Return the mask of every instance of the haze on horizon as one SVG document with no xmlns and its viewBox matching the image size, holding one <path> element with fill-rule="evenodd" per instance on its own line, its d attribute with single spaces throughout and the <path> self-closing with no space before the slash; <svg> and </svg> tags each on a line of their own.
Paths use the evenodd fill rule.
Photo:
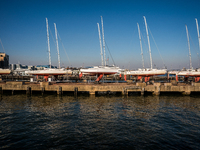
<svg viewBox="0 0 200 150">
<path fill-rule="evenodd" d="M 47 36 L 46 35 L 46 22 L 45 18 L 48 18 L 50 30 L 50 41 L 52 65 L 58 65 L 57 51 L 55 44 L 55 38 L 54 23 L 56 23 L 57 29 L 60 37 L 59 44 L 61 60 L 61 66 L 68 66 L 73 67 L 101 65 L 101 59 L 97 23 L 101 24 L 101 20 L 100 16 L 103 16 L 106 47 L 106 59 L 109 59 L 109 65 L 113 64 L 112 59 L 108 51 L 107 46 L 111 53 L 116 65 L 122 68 L 133 69 L 142 68 L 142 59 L 139 39 L 137 25 L 139 23 L 142 36 L 142 43 L 144 54 L 144 60 L 146 69 L 150 67 L 147 38 L 143 16 L 145 16 L 148 24 L 153 63 L 154 67 L 160 68 L 164 67 L 163 60 L 168 69 L 174 69 L 189 68 L 189 53 L 185 25 L 187 25 L 190 37 L 190 42 L 193 68 L 200 67 L 199 52 L 200 54 L 195 18 L 197 18 L 200 25 L 200 11 L 198 7 L 200 6 L 200 1 L 196 0 L 191 1 L 187 0 L 126 0 L 103 0 L 99 1 L 89 0 L 61 0 L 57 1 L 53 0 L 45 1 L 47 0 L 0 0 L 0 38 L 6 53 L 9 55 L 10 63 L 19 63 L 27 65 L 44 65 L 48 64 Z M 0 51 L 3 52 L 2 46 L 0 46 Z M 161 59 L 160 54 L 164 60 Z"/>
</svg>

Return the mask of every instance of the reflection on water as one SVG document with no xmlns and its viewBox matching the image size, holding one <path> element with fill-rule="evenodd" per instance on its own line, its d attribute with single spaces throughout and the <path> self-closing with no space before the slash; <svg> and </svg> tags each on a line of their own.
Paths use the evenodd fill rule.
<svg viewBox="0 0 200 150">
<path fill-rule="evenodd" d="M 200 112 L 200 97 L 174 96 L 149 96 L 145 97 L 141 96 L 127 97 L 80 97 L 76 98 L 68 96 L 57 96 L 53 95 L 43 96 L 34 96 L 28 97 L 25 95 L 12 95 L 14 96 L 2 95 L 0 102 L 0 149 L 14 149 L 18 148 L 31 149 L 89 149 L 119 149 L 123 148 L 144 149 L 198 149 L 200 145 Z"/>
</svg>

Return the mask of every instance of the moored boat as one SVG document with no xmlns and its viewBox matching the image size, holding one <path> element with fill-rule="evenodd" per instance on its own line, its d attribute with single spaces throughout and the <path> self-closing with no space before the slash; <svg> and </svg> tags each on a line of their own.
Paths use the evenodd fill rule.
<svg viewBox="0 0 200 150">
<path fill-rule="evenodd" d="M 165 69 L 150 69 L 146 68 L 148 69 L 139 69 L 135 71 L 126 71 L 126 75 L 139 76 L 151 76 L 158 75 L 162 75 L 166 74 L 167 70 Z"/>
<path fill-rule="evenodd" d="M 4 69 L 0 68 L 0 75 L 6 74 L 10 74 L 11 72 L 11 70 L 9 69 Z"/>
<path fill-rule="evenodd" d="M 65 69 L 64 68 L 60 69 L 48 68 L 43 69 L 45 70 L 39 70 L 29 71 L 25 71 L 26 74 L 35 75 L 47 76 L 52 75 L 63 75 L 67 74 L 68 71 Z"/>
<path fill-rule="evenodd" d="M 102 75 L 109 75 L 113 74 L 120 73 L 121 69 L 120 68 L 113 65 L 114 66 L 108 66 L 106 65 L 105 48 L 104 34 L 103 23 L 103 19 L 101 15 L 102 32 L 103 42 L 104 54 L 104 58 L 103 55 L 102 48 L 101 35 L 100 30 L 99 23 L 97 23 L 99 36 L 100 48 L 101 56 L 102 66 L 94 66 L 90 68 L 80 69 L 79 75 L 79 79 L 80 78 L 85 74 L 93 76 L 96 75 L 99 77 L 95 80 L 97 81 L 102 80 L 100 79 L 104 76 Z"/>
<path fill-rule="evenodd" d="M 142 59 L 143 69 L 139 69 L 134 71 L 127 71 L 124 73 L 125 81 L 126 79 L 126 75 L 137 76 L 138 78 L 138 80 L 142 78 L 143 77 L 145 77 L 145 82 L 149 81 L 151 75 L 152 76 L 159 75 L 163 75 L 167 73 L 167 70 L 165 69 L 153 69 L 152 61 L 151 50 L 149 36 L 148 31 L 147 24 L 145 16 L 144 17 L 144 18 L 146 29 L 148 44 L 150 58 L 151 68 L 144 68 L 144 61 L 143 54 L 142 45 L 140 31 L 139 25 L 137 22 L 139 36 L 141 51 Z"/>
</svg>

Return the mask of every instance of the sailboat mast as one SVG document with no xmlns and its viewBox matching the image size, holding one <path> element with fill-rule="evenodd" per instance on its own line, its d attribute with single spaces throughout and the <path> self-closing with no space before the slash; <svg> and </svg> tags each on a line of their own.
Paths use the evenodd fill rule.
<svg viewBox="0 0 200 150">
<path fill-rule="evenodd" d="M 143 70 L 144 68 L 144 60 L 143 53 L 142 44 L 140 32 L 139 24 L 137 22 L 139 36 L 140 44 L 141 50 L 142 60 Z"/>
<path fill-rule="evenodd" d="M 104 60 L 105 64 L 104 64 L 106 67 L 106 59 L 105 46 L 104 34 L 103 21 L 103 17 L 101 15 L 101 19 L 102 29 L 102 35 L 103 41 L 104 55 Z"/>
<path fill-rule="evenodd" d="M 100 48 L 100 50 L 101 54 L 100 52 L 101 56 L 102 66 L 104 65 L 103 60 L 102 46 L 101 39 L 101 35 L 100 30 L 99 23 L 97 23 L 99 36 Z"/>
<path fill-rule="evenodd" d="M 51 61 L 50 48 L 49 38 L 49 34 L 48 27 L 49 29 L 48 24 L 48 19 L 46 17 L 46 21 L 47 35 L 48 46 L 49 58 L 49 65 L 51 69 Z"/>
<path fill-rule="evenodd" d="M 190 64 L 190 69 L 192 69 L 191 55 L 190 46 L 189 37 L 187 25 L 184 26 L 186 26 L 186 30 L 188 43 L 189 52 Z"/>
<path fill-rule="evenodd" d="M 57 32 L 56 23 L 54 23 L 55 31 L 56 40 L 57 48 L 58 58 L 59 68 L 60 70 L 60 59 L 59 48 L 58 41 Z"/>
<path fill-rule="evenodd" d="M 199 28 L 197 19 L 195 18 L 196 21 L 197 31 L 199 43 L 199 51 L 200 49 L 200 41 Z"/>
<path fill-rule="evenodd" d="M 150 43 L 148 31 L 147 24 L 145 16 L 143 16 L 144 18 L 146 28 L 147 38 L 148 42 L 149 50 L 150 57 L 151 69 L 153 68 L 152 65 L 152 59 L 151 52 Z"/>
</svg>

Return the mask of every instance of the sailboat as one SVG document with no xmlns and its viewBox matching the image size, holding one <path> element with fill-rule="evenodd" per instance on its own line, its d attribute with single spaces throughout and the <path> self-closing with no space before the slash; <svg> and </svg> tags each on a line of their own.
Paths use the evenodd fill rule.
<svg viewBox="0 0 200 150">
<path fill-rule="evenodd" d="M 101 56 L 102 66 L 94 66 L 90 68 L 82 69 L 80 69 L 79 78 L 80 78 L 85 74 L 90 75 L 94 76 L 92 75 L 96 75 L 99 77 L 95 80 L 98 81 L 100 81 L 104 74 L 105 75 L 109 75 L 118 73 L 122 70 L 120 68 L 113 65 L 114 66 L 107 66 L 106 63 L 105 45 L 104 34 L 103 21 L 103 17 L 101 16 L 102 32 L 103 41 L 104 55 L 104 59 L 103 57 L 102 46 L 101 39 L 101 35 L 100 30 L 99 23 L 97 23 L 99 36 L 100 46 Z"/>
<path fill-rule="evenodd" d="M 187 25 L 184 26 L 186 26 L 186 30 L 188 43 L 189 54 L 190 62 L 190 69 L 180 70 L 182 71 L 177 72 L 177 74 L 175 75 L 184 76 L 186 81 L 187 80 L 189 80 L 187 79 L 191 76 L 196 77 L 195 80 L 196 82 L 200 80 L 200 69 L 193 69 L 192 64 L 191 57 L 191 53 L 190 46 L 189 37 Z M 198 23 L 196 18 L 197 28 L 198 38 L 199 38 Z"/>
<path fill-rule="evenodd" d="M 59 49 L 58 45 L 57 30 L 56 25 L 54 22 L 55 32 L 57 45 L 58 57 L 59 66 L 58 70 L 57 68 L 51 68 L 51 61 L 50 49 L 49 34 L 48 27 L 49 29 L 48 24 L 48 19 L 46 18 L 47 35 L 48 44 L 49 60 L 49 66 L 50 68 L 46 68 L 43 70 L 26 71 L 24 72 L 27 74 L 33 75 L 37 75 L 44 76 L 44 77 L 46 80 L 47 82 L 48 76 L 52 75 L 56 77 L 59 75 L 63 75 L 67 74 L 68 71 L 64 68 L 60 68 L 60 60 Z"/>
<path fill-rule="evenodd" d="M 147 24 L 145 16 L 143 16 L 144 18 L 146 29 L 148 44 L 149 48 L 148 46 L 149 50 L 150 58 L 151 68 L 144 68 L 144 61 L 143 54 L 142 45 L 140 31 L 139 25 L 137 22 L 139 36 L 141 51 L 143 65 L 143 69 L 141 69 L 139 68 L 138 70 L 134 71 L 126 71 L 125 74 L 125 81 L 126 79 L 126 75 L 128 75 L 137 76 L 139 80 L 140 79 L 143 77 L 145 77 L 145 82 L 149 81 L 150 76 L 161 75 L 162 75 L 166 74 L 167 70 L 165 69 L 153 69 L 152 65 L 152 61 L 151 50 L 149 36 L 148 31 Z"/>
</svg>

